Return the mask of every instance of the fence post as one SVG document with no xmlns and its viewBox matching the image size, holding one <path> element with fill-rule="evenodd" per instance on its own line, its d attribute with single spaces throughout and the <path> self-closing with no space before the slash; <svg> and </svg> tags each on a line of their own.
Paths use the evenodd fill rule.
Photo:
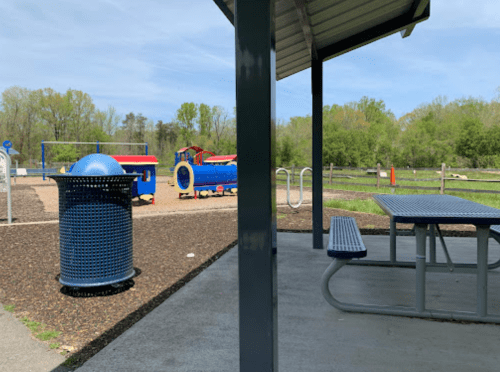
<svg viewBox="0 0 500 372">
<path fill-rule="evenodd" d="M 295 166 L 296 165 L 292 164 L 291 173 L 291 184 L 293 185 L 295 181 Z"/>
<path fill-rule="evenodd" d="M 441 176 L 441 183 L 440 194 L 444 194 L 445 184 L 445 163 L 442 163 Z"/>
<path fill-rule="evenodd" d="M 377 163 L 377 188 L 381 187 L 380 186 L 380 167 L 381 167 L 380 163 Z"/>
<path fill-rule="evenodd" d="M 330 163 L 330 171 L 329 180 L 329 184 L 332 185 L 332 177 L 333 167 L 333 163 Z"/>
</svg>

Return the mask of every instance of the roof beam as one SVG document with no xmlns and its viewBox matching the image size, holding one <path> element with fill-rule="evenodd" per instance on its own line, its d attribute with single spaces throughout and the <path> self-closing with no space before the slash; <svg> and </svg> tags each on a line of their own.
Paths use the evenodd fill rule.
<svg viewBox="0 0 500 372">
<path fill-rule="evenodd" d="M 413 3 L 411 8 L 409 12 L 410 14 L 414 13 L 412 18 L 416 18 L 421 16 L 429 5 L 430 0 L 415 0 Z M 412 25 L 405 29 L 400 31 L 402 38 L 404 38 L 410 36 L 415 26 L 415 24 Z"/>
<path fill-rule="evenodd" d="M 418 17 L 413 17 L 413 14 L 407 13 L 388 21 L 333 44 L 325 47 L 318 50 L 318 57 L 322 60 L 330 59 L 353 50 L 390 35 L 396 32 L 410 27 L 429 18 L 429 7 L 427 6 L 422 14 Z"/>
<path fill-rule="evenodd" d="M 312 59 L 317 59 L 318 55 L 315 41 L 312 32 L 305 4 L 305 0 L 294 0 L 295 5 L 298 16 L 303 32 L 306 43 L 310 54 Z"/>
<path fill-rule="evenodd" d="M 214 0 L 215 3 L 227 18 L 231 23 L 234 27 L 234 15 L 231 11 L 227 6 L 223 0 Z"/>
</svg>

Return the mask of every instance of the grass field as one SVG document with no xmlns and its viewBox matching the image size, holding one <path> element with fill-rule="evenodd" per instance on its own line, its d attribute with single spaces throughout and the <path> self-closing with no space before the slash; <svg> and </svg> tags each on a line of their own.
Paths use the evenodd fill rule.
<svg viewBox="0 0 500 372">
<path fill-rule="evenodd" d="M 395 172 L 396 178 L 396 185 L 401 186 L 436 187 L 436 190 L 421 190 L 384 187 L 376 188 L 376 176 L 368 178 L 358 176 L 367 176 L 366 171 L 360 170 L 344 170 L 340 171 L 334 171 L 332 181 L 343 182 L 347 182 L 350 184 L 334 184 L 330 185 L 324 182 L 323 189 L 343 190 L 387 194 L 392 193 L 401 195 L 412 194 L 438 194 L 441 182 L 440 175 L 434 171 L 417 171 L 416 175 L 410 170 L 400 170 Z M 500 194 L 479 193 L 458 191 L 446 191 L 447 188 L 452 188 L 500 191 L 500 182 L 488 182 L 488 180 L 500 180 L 500 174 L 475 171 L 462 171 L 458 174 L 465 175 L 470 179 L 480 179 L 486 181 L 470 182 L 472 181 L 445 180 L 445 194 L 455 196 L 500 209 Z M 384 213 L 376 204 L 373 200 L 332 200 L 325 203 L 325 207 L 379 214 L 384 215 Z M 304 186 L 311 186 L 311 182 L 312 178 L 310 172 L 304 173 Z M 380 186 L 387 186 L 390 182 L 388 178 L 380 178 Z M 293 185 L 298 186 L 300 182 L 297 173 Z M 411 178 L 415 180 L 398 180 L 398 178 Z M 422 181 L 431 178 L 436 178 L 436 180 L 430 181 Z M 286 181 L 277 181 L 278 184 L 286 184 Z M 445 177 L 451 177 L 451 172 L 447 172 Z M 284 178 L 285 174 L 280 174 L 277 178 Z M 360 184 L 373 184 L 373 186 L 358 185 Z M 352 178 L 344 177 L 340 178 L 341 175 L 354 177 Z M 325 171 L 325 175 L 330 173 Z"/>
</svg>

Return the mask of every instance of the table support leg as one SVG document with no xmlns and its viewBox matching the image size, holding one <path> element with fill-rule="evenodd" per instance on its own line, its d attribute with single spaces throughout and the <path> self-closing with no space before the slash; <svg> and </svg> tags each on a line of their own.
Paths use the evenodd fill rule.
<svg viewBox="0 0 500 372">
<path fill-rule="evenodd" d="M 395 264 L 396 260 L 396 224 L 391 218 L 390 225 L 390 262 Z"/>
<path fill-rule="evenodd" d="M 417 246 L 416 247 L 416 307 L 417 311 L 421 313 L 425 311 L 425 282 L 426 260 L 426 246 L 427 224 L 415 224 L 416 242 Z"/>
<path fill-rule="evenodd" d="M 429 228 L 429 241 L 430 263 L 435 265 L 436 261 L 436 242 L 435 229 L 435 225 L 430 223 Z"/>
<path fill-rule="evenodd" d="M 483 317 L 487 315 L 487 274 L 488 251 L 489 225 L 476 225 L 477 237 L 477 315 Z"/>
</svg>

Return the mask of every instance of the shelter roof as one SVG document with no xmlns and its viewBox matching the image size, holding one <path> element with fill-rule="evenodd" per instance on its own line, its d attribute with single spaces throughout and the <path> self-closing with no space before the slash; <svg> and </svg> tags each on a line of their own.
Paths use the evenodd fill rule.
<svg viewBox="0 0 500 372">
<path fill-rule="evenodd" d="M 324 61 L 335 57 L 382 38 L 400 31 L 403 38 L 411 34 L 416 24 L 430 18 L 430 0 L 280 0 L 276 0 L 275 22 L 276 28 L 276 79 L 279 80 L 311 67 L 311 59 L 318 59 Z M 214 1 L 234 26 L 234 0 L 214 0 Z"/>
</svg>

